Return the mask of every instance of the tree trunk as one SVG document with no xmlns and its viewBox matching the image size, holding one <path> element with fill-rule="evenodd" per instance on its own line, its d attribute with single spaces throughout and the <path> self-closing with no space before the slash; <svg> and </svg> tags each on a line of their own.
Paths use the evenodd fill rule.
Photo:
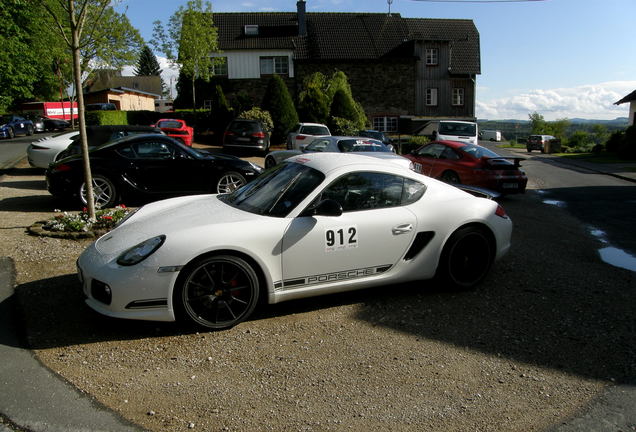
<svg viewBox="0 0 636 432">
<path fill-rule="evenodd" d="M 95 221 L 96 217 L 92 179 L 92 175 L 90 165 L 85 120 L 84 103 L 81 80 L 81 67 L 80 46 L 79 23 L 73 20 L 71 27 L 72 41 L 73 67 L 78 106 L 78 114 L 80 138 L 84 165 L 84 179 L 86 186 L 86 192 L 87 208 L 90 220 Z M 70 16 L 75 18 L 74 4 L 74 0 L 68 0 Z"/>
<path fill-rule="evenodd" d="M 196 110 L 195 93 L 195 78 L 193 74 L 192 81 L 192 96 L 193 104 L 192 108 L 194 113 Z"/>
</svg>

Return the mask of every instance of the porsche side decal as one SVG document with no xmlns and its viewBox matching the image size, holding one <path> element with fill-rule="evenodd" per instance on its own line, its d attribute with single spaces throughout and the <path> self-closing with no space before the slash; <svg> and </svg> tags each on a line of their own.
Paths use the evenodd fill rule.
<svg viewBox="0 0 636 432">
<path fill-rule="evenodd" d="M 391 264 L 355 269 L 346 270 L 332 273 L 306 276 L 298 278 L 284 280 L 274 283 L 274 288 L 276 291 L 294 289 L 311 285 L 344 280 L 354 279 L 371 276 L 385 272 L 391 268 Z"/>
</svg>

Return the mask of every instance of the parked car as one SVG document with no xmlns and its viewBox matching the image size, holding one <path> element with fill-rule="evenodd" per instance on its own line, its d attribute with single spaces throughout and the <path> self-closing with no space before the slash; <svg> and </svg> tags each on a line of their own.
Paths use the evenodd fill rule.
<svg viewBox="0 0 636 432">
<path fill-rule="evenodd" d="M 111 207 L 117 204 L 119 200 L 138 195 L 152 198 L 163 196 L 208 193 L 225 193 L 230 192 L 256 177 L 264 170 L 260 167 L 236 157 L 199 151 L 185 145 L 181 142 L 161 134 L 141 134 L 126 137 L 106 143 L 90 151 L 91 166 L 96 207 L 100 208 Z M 50 193 L 56 197 L 76 199 L 84 205 L 86 204 L 86 185 L 84 180 L 83 159 L 81 155 L 73 155 L 50 165 L 46 172 L 47 186 Z"/>
<path fill-rule="evenodd" d="M 53 131 L 58 130 L 63 130 L 70 127 L 71 125 L 68 121 L 61 119 L 57 119 L 43 116 L 39 115 L 26 115 L 25 117 L 32 121 L 34 125 L 35 132 Z"/>
<path fill-rule="evenodd" d="M 528 153 L 530 153 L 534 150 L 538 150 L 542 153 L 548 153 L 556 151 L 560 151 L 560 141 L 555 137 L 551 135 L 530 135 L 526 142 L 526 148 Z"/>
<path fill-rule="evenodd" d="M 265 167 L 269 168 L 278 164 L 290 157 L 303 153 L 326 152 L 346 153 L 349 152 L 376 152 L 393 153 L 393 148 L 386 145 L 379 140 L 363 137 L 331 136 L 323 136 L 314 139 L 301 150 L 283 150 L 270 152 L 265 158 Z"/>
<path fill-rule="evenodd" d="M 474 144 L 478 144 L 478 125 L 474 122 L 454 120 L 433 120 L 428 123 L 417 132 L 416 135 L 426 136 L 434 140 L 444 141 L 447 140 L 459 141 Z"/>
<path fill-rule="evenodd" d="M 234 119 L 228 125 L 223 136 L 223 149 L 230 149 L 257 150 L 263 154 L 268 152 L 270 145 L 270 135 L 261 122 L 257 120 L 247 119 Z"/>
<path fill-rule="evenodd" d="M 416 171 L 429 176 L 449 183 L 473 185 L 507 194 L 514 193 L 524 193 L 527 185 L 527 177 L 520 167 L 520 162 L 523 158 L 503 157 L 481 146 L 454 141 L 437 141 L 426 144 L 405 157 L 414 162 Z"/>
<path fill-rule="evenodd" d="M 301 150 L 303 146 L 309 142 L 309 138 L 313 138 L 315 136 L 330 136 L 331 133 L 326 125 L 315 123 L 298 123 L 288 134 L 286 144 L 287 149 Z"/>
<path fill-rule="evenodd" d="M 10 114 L 0 116 L 0 138 L 13 138 L 17 135 L 23 134 L 29 136 L 34 134 L 35 128 L 32 121 L 17 115 Z"/>
<path fill-rule="evenodd" d="M 48 137 L 45 137 L 31 143 L 27 148 L 27 155 L 29 163 L 32 167 L 41 168 L 47 168 L 49 164 L 55 161 L 68 156 L 81 153 L 81 150 L 78 131 L 73 131 L 62 133 Z M 95 125 L 86 127 L 88 144 L 89 148 L 93 148 L 112 140 L 133 134 L 146 133 L 162 133 L 160 129 L 147 126 L 123 125 Z"/>
<path fill-rule="evenodd" d="M 380 131 L 374 130 L 362 130 L 358 132 L 358 136 L 363 137 L 367 137 L 375 139 L 380 141 L 387 145 L 392 145 L 391 140 L 385 133 Z"/>
<path fill-rule="evenodd" d="M 145 205 L 112 231 L 89 246 L 78 258 L 78 274 L 88 306 L 105 315 L 118 318 L 165 321 L 188 320 L 202 327 L 216 329 L 234 326 L 250 316 L 261 299 L 270 304 L 310 296 L 433 278 L 442 286 L 467 289 L 479 284 L 487 275 L 493 262 L 509 251 L 512 223 L 502 207 L 492 200 L 474 197 L 458 189 L 395 164 L 388 164 L 376 158 L 358 154 L 313 153 L 296 156 L 269 170 L 252 182 L 229 194 L 180 197 Z"/>
<path fill-rule="evenodd" d="M 167 135 L 181 141 L 188 146 L 192 146 L 194 135 L 194 129 L 186 124 L 185 120 L 177 119 L 160 119 L 152 126 L 160 129 Z"/>
</svg>

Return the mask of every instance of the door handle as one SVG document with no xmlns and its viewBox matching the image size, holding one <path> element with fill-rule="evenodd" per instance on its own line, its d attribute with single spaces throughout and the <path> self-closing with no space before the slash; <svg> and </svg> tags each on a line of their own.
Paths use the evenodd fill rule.
<svg viewBox="0 0 636 432">
<path fill-rule="evenodd" d="M 410 232 L 414 229 L 413 228 L 412 224 L 408 223 L 409 224 L 404 224 L 396 226 L 392 228 L 392 233 L 395 235 L 405 234 Z"/>
</svg>

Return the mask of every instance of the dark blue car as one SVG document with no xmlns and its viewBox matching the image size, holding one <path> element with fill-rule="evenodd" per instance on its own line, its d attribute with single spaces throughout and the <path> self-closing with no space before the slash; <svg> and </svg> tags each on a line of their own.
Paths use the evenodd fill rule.
<svg viewBox="0 0 636 432">
<path fill-rule="evenodd" d="M 0 118 L 0 138 L 12 138 L 17 135 L 22 134 L 29 135 L 33 135 L 35 129 L 32 121 L 17 115 L 2 115 Z"/>
</svg>

